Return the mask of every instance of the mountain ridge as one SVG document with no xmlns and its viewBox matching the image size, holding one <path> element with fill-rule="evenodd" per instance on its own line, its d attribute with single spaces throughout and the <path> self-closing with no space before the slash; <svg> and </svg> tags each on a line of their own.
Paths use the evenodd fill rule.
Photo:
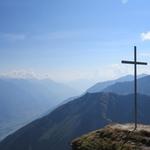
<svg viewBox="0 0 150 150">
<path fill-rule="evenodd" d="M 32 150 L 48 150 L 52 148 L 56 150 L 70 150 L 71 148 L 69 144 L 72 140 L 84 134 L 89 132 L 103 127 L 106 125 L 115 122 L 124 123 L 133 122 L 133 105 L 134 107 L 133 95 L 119 95 L 112 93 L 86 93 L 86 94 L 57 108 L 52 112 L 46 116 L 35 121 L 24 127 L 13 134 L 9 136 L 0 143 L 0 149 L 3 150 L 28 150 L 32 148 Z M 142 123 L 146 124 L 150 123 L 149 114 L 150 97 L 145 95 L 138 95 L 139 101 L 139 108 L 140 112 L 138 121 Z M 125 113 L 119 113 L 121 112 L 127 112 Z M 128 108 L 128 111 L 125 109 Z"/>
<path fill-rule="evenodd" d="M 103 92 L 110 92 L 118 94 L 120 94 L 124 95 L 134 93 L 134 82 L 132 81 L 127 81 L 125 82 L 119 82 L 107 87 L 107 88 L 104 89 Z M 150 83 L 150 76 L 144 76 L 146 77 L 142 77 L 137 80 L 137 92 L 141 94 L 148 95 L 150 95 L 150 85 L 146 83 Z"/>
<path fill-rule="evenodd" d="M 94 85 L 87 90 L 87 92 L 91 93 L 102 92 L 106 90 L 104 89 L 107 89 L 109 87 L 114 85 L 114 84 L 127 82 L 132 81 L 134 80 L 134 76 L 132 75 L 128 75 L 121 77 L 114 80 L 110 80 L 102 82 L 99 82 Z M 138 79 L 148 76 L 150 75 L 144 74 L 140 74 L 142 75 L 138 75 Z"/>
</svg>

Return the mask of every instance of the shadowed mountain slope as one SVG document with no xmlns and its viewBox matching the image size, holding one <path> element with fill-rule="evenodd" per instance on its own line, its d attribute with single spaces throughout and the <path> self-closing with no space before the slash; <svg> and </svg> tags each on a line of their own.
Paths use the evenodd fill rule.
<svg viewBox="0 0 150 150">
<path fill-rule="evenodd" d="M 133 95 L 128 95 L 124 96 L 108 93 L 92 93 L 94 94 L 87 93 L 81 97 L 74 100 L 57 108 L 53 112 L 48 115 L 29 124 L 8 137 L 0 143 L 0 149 L 3 150 L 44 150 L 50 150 L 48 149 L 55 150 L 70 150 L 70 143 L 73 139 L 82 135 L 88 132 L 101 128 L 110 123 L 116 122 L 123 123 L 133 122 Z M 150 123 L 149 112 L 150 101 L 150 97 L 142 95 L 138 95 L 139 117 L 139 122 L 147 124 Z"/>
</svg>

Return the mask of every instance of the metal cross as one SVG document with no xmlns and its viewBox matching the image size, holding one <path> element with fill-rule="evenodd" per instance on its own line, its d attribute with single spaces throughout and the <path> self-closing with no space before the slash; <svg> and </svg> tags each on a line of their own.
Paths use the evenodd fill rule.
<svg viewBox="0 0 150 150">
<path fill-rule="evenodd" d="M 135 117 L 134 115 L 135 119 L 134 117 L 135 121 L 135 126 L 134 130 L 138 129 L 137 128 L 137 112 L 138 114 L 137 109 L 137 65 L 146 65 L 149 63 L 143 62 L 138 62 L 137 59 L 137 50 L 135 45 L 134 48 L 134 61 L 127 61 L 123 60 L 122 63 L 129 64 L 133 64 L 134 66 L 134 98 L 135 112 L 134 113 Z"/>
</svg>

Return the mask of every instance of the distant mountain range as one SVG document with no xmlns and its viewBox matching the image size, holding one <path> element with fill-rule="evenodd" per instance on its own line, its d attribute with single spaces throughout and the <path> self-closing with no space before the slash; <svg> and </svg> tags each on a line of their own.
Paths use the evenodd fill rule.
<svg viewBox="0 0 150 150">
<path fill-rule="evenodd" d="M 118 94 L 122 94 L 124 95 L 129 94 L 134 92 L 134 85 L 133 81 L 129 81 L 127 82 L 119 82 L 112 85 L 104 89 L 103 92 L 110 92 Z M 144 76 L 146 77 L 139 78 L 138 81 L 137 90 L 138 88 L 138 93 L 140 93 L 146 95 L 150 95 L 150 76 Z"/>
<path fill-rule="evenodd" d="M 1 139 L 10 133 L 17 129 L 21 127 L 25 124 L 40 116 L 41 114 L 49 111 L 64 100 L 70 97 L 79 95 L 77 91 L 63 84 L 57 83 L 51 80 L 45 79 L 46 80 L 30 79 L 20 79 L 4 78 L 0 78 L 0 139 Z"/>
<path fill-rule="evenodd" d="M 117 122 L 122 123 L 133 122 L 133 105 L 134 107 L 133 95 L 118 95 L 111 93 L 86 93 L 85 95 L 61 106 L 56 109 L 51 113 L 46 116 L 31 123 L 16 132 L 8 137 L 0 143 L 0 149 L 3 150 L 44 150 L 50 150 L 48 149 L 55 150 L 70 150 L 70 142 L 75 138 L 93 130 L 103 127 L 107 124 L 111 123 L 115 123 Z M 149 109 L 150 103 L 150 96 L 138 95 L 139 118 L 138 119 L 140 123 L 146 124 L 150 123 L 150 119 L 149 115 L 150 115 Z"/>
<path fill-rule="evenodd" d="M 115 84 L 120 83 L 126 82 L 129 81 L 133 81 L 134 80 L 134 76 L 132 75 L 126 75 L 128 76 L 124 76 L 119 78 L 115 80 L 106 81 L 104 82 L 100 82 L 94 85 L 87 90 L 87 92 L 92 93 L 100 92 L 105 91 L 105 89 Z M 140 79 L 140 78 L 148 76 L 147 74 L 142 74 L 138 76 L 138 79 Z"/>
<path fill-rule="evenodd" d="M 133 117 L 134 111 L 134 107 L 133 86 L 133 77 L 131 80 L 131 76 L 127 76 L 114 82 L 114 84 L 111 84 L 102 88 L 102 92 L 88 92 L 80 97 L 72 98 L 66 101 L 60 106 L 46 116 L 39 119 L 25 126 L 13 134 L 9 136 L 0 143 L 0 150 L 46 150 L 52 149 L 53 150 L 69 150 L 70 148 L 69 144 L 73 139 L 86 133 L 97 129 L 101 128 L 110 123 L 130 123 L 134 121 Z M 150 76 L 143 76 L 138 79 L 138 82 L 140 93 L 138 96 L 138 119 L 139 123 L 149 124 L 150 120 L 149 116 L 150 114 L 149 110 L 150 102 L 150 85 L 147 83 L 150 83 Z"/>
</svg>

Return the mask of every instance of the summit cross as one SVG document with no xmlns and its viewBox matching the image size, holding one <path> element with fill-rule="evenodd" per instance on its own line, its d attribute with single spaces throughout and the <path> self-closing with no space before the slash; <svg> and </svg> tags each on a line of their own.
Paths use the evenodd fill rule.
<svg viewBox="0 0 150 150">
<path fill-rule="evenodd" d="M 138 114 L 137 109 L 137 65 L 148 65 L 148 63 L 144 62 L 138 62 L 137 59 L 137 49 L 135 45 L 134 48 L 134 61 L 129 61 L 123 60 L 122 63 L 127 64 L 133 64 L 134 66 L 134 110 L 135 108 L 134 112 L 135 126 L 134 130 L 138 129 L 137 128 L 137 121 L 138 123 L 137 116 L 137 112 Z"/>
</svg>

